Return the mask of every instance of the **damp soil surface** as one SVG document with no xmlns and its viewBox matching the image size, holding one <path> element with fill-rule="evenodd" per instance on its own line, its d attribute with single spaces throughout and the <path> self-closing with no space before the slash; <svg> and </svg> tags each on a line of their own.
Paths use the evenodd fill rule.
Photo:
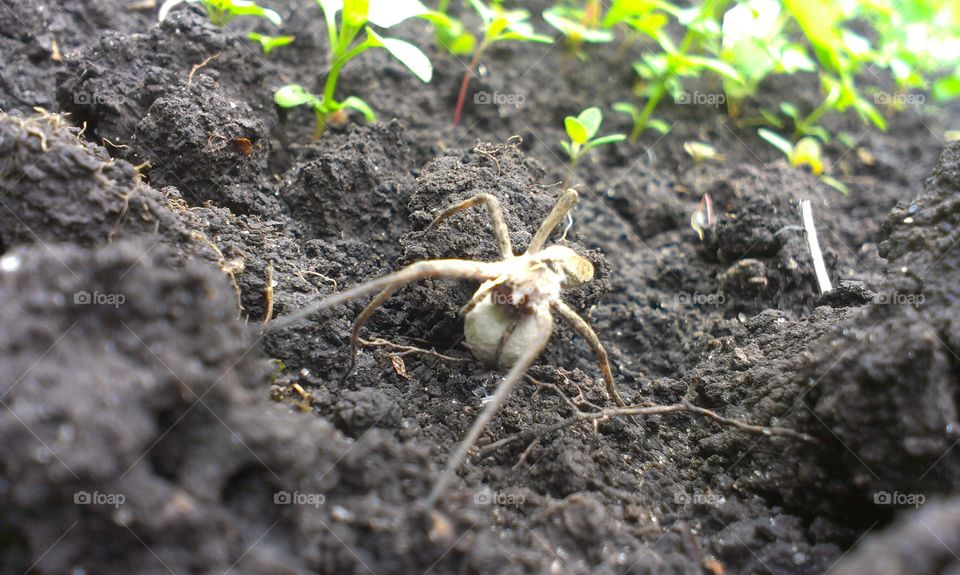
<svg viewBox="0 0 960 575">
<path fill-rule="evenodd" d="M 0 550 L 0 573 L 280 573 L 931 574 L 960 572 L 960 356 L 960 146 L 941 139 L 959 109 L 908 109 L 893 115 L 887 133 L 865 128 L 849 117 L 829 117 L 827 128 L 852 134 L 856 146 L 827 145 L 829 171 L 851 188 L 849 197 L 787 164 L 746 125 L 713 106 L 666 103 L 659 112 L 673 131 L 597 150 L 575 174 L 581 202 L 553 237 L 593 262 L 596 278 L 563 297 L 595 330 L 607 351 L 619 389 L 630 404 L 692 404 L 712 411 L 716 417 L 686 413 L 571 421 L 610 405 L 589 344 L 559 322 L 548 347 L 479 440 L 478 448 L 433 511 L 421 503 L 503 374 L 478 363 L 463 344 L 459 312 L 477 285 L 437 278 L 410 284 L 388 300 L 368 321 L 354 371 L 350 374 L 350 325 L 366 303 L 361 297 L 278 331 L 262 332 L 260 323 L 415 261 L 434 258 L 497 259 L 497 250 L 484 209 L 463 212 L 426 234 L 439 209 L 482 192 L 500 200 L 515 248 L 523 250 L 556 200 L 564 174 L 560 145 L 563 116 L 623 99 L 634 83 L 628 55 L 590 49 L 588 65 L 575 66 L 562 45 L 496 47 L 485 58 L 459 127 L 450 124 L 464 64 L 433 49 L 424 23 L 404 23 L 395 33 L 421 46 L 436 64 L 433 82 L 425 86 L 382 52 L 370 51 L 345 69 L 340 91 L 361 94 L 380 114 L 376 125 L 354 120 L 314 142 L 309 111 L 277 112 L 271 92 L 287 82 L 317 83 L 328 65 L 318 7 L 309 0 L 276 3 L 296 42 L 264 57 L 244 33 L 269 28 L 248 20 L 212 28 L 195 6 L 181 6 L 160 26 L 148 4 L 112 0 L 0 0 Z M 815 76 L 765 83 L 752 106 L 773 108 L 787 98 L 809 108 L 818 100 Z M 810 199 L 833 291 L 819 292 L 797 204 Z M 715 220 L 701 240 L 689 224 L 705 193 L 713 200 Z M 682 149 L 686 141 L 708 141 L 724 158 L 696 164 Z M 795 431 L 789 436 L 753 433 L 728 421 Z M 610 114 L 604 130 L 627 130 L 626 119 Z M 720 87 L 704 83 L 689 90 L 716 95 Z"/>
</svg>

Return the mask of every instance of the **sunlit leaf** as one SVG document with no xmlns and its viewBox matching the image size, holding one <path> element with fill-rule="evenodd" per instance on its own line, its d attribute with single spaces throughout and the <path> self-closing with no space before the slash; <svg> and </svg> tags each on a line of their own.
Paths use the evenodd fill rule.
<svg viewBox="0 0 960 575">
<path fill-rule="evenodd" d="M 382 37 L 368 27 L 367 32 L 372 45 L 382 47 L 414 73 L 420 79 L 424 82 L 428 82 L 432 79 L 433 68 L 429 59 L 419 48 L 405 41 L 393 38 Z"/>
</svg>

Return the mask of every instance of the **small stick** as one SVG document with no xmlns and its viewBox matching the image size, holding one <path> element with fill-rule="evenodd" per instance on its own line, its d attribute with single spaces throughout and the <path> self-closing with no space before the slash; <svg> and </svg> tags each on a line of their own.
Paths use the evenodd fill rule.
<svg viewBox="0 0 960 575">
<path fill-rule="evenodd" d="M 812 212 L 812 206 L 810 200 L 800 200 L 801 214 L 808 246 L 814 266 L 816 276 L 821 294 L 831 290 L 832 286 L 828 274 L 819 243 Z"/>
<path fill-rule="evenodd" d="M 272 320 L 274 304 L 274 291 L 273 287 L 274 283 L 273 278 L 274 266 L 272 260 L 269 260 L 267 268 L 267 284 L 265 289 L 266 311 L 263 323 L 265 324 Z"/>
<path fill-rule="evenodd" d="M 576 424 L 583 421 L 596 421 L 618 417 L 646 416 L 685 412 L 703 416 L 752 434 L 767 436 L 775 436 L 788 437 L 809 443 L 818 443 L 814 437 L 788 428 L 758 426 L 722 416 L 711 410 L 693 405 L 686 401 L 668 405 L 638 405 L 605 409 L 592 412 L 579 412 L 555 424 L 544 425 L 509 436 L 488 445 L 478 451 L 477 461 L 482 459 L 506 445 L 528 437 L 538 439 L 542 436 Z"/>
<path fill-rule="evenodd" d="M 220 56 L 222 54 L 219 52 L 214 54 L 207 58 L 199 64 L 193 66 L 188 76 L 188 80 L 187 85 L 191 85 L 195 74 L 197 71 L 205 67 L 212 61 Z"/>
<path fill-rule="evenodd" d="M 435 351 L 416 347 L 397 344 L 380 338 L 369 340 L 359 338 L 358 340 L 363 346 L 378 347 L 384 347 L 398 351 L 397 356 L 404 356 L 416 353 L 425 355 L 446 361 L 457 362 L 469 361 L 468 359 L 452 357 L 440 353 Z"/>
</svg>

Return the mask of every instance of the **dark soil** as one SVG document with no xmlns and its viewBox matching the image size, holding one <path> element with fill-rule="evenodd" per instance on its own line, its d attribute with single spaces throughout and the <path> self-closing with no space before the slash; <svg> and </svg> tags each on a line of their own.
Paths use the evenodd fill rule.
<svg viewBox="0 0 960 575">
<path fill-rule="evenodd" d="M 390 347 L 363 347 L 349 379 L 349 329 L 365 301 L 352 302 L 275 333 L 261 334 L 271 276 L 274 317 L 291 313 L 316 299 L 418 260 L 442 257 L 496 259 L 496 248 L 484 210 L 466 211 L 425 235 L 436 210 L 482 191 L 500 199 L 515 247 L 522 251 L 559 193 L 562 118 L 581 109 L 623 99 L 634 79 L 624 56 L 601 49 L 574 75 L 562 47 L 505 45 L 490 52 L 471 90 L 525 97 L 521 107 L 477 104 L 469 97 L 461 128 L 450 123 L 463 65 L 431 48 L 425 24 L 405 23 L 396 32 L 427 50 L 436 65 L 434 82 L 424 86 L 384 54 L 371 50 L 345 70 L 340 91 L 362 94 L 381 116 L 378 125 L 351 123 L 314 142 L 309 111 L 278 113 L 271 101 L 275 87 L 321 77 L 327 64 L 317 6 L 310 0 L 277 3 L 296 42 L 265 59 L 244 36 L 252 20 L 213 29 L 196 7 L 180 7 L 159 27 L 152 14 L 112 0 L 0 1 L 0 409 L 0 573 L 486 573 L 927 574 L 960 572 L 960 417 L 960 250 L 960 144 L 940 140 L 957 109 L 896 114 L 887 133 L 865 129 L 849 117 L 831 117 L 826 126 L 858 138 L 857 150 L 827 146 L 832 172 L 852 188 L 849 198 L 786 163 L 753 132 L 712 107 L 665 104 L 659 115 L 675 126 L 670 135 L 599 149 L 577 171 L 582 199 L 564 241 L 595 264 L 596 280 L 564 295 L 606 345 L 621 392 L 631 403 L 689 401 L 740 421 L 791 428 L 816 437 L 816 443 L 753 435 L 698 417 L 680 414 L 570 426 L 472 460 L 433 514 L 420 503 L 502 375 L 485 368 L 464 348 L 458 312 L 477 286 L 439 279 L 409 285 L 373 315 L 364 336 L 444 354 L 404 354 Z M 549 347 L 480 440 L 483 445 L 575 414 L 556 390 L 602 405 L 607 400 L 588 344 L 559 326 Z M 797 208 L 798 199 L 811 199 L 834 291 L 819 295 Z M 817 99 L 815 77 L 764 84 L 756 106 L 774 107 L 784 97 L 808 106 Z M 702 242 L 688 224 L 704 192 L 712 196 L 719 219 Z M 690 139 L 711 142 L 726 159 L 696 165 L 682 148 Z M 610 114 L 604 131 L 628 129 L 624 118 Z"/>
</svg>

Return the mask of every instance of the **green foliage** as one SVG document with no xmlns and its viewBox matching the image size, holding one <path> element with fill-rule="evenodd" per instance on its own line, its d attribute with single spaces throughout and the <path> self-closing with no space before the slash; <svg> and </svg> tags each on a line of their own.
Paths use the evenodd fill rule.
<svg viewBox="0 0 960 575">
<path fill-rule="evenodd" d="M 584 110 L 577 116 L 567 116 L 564 121 L 566 133 L 571 141 L 560 141 L 561 146 L 570 158 L 567 181 L 573 173 L 578 162 L 588 151 L 598 146 L 619 142 L 626 139 L 625 134 L 613 134 L 605 136 L 596 137 L 603 119 L 602 112 L 599 107 L 591 107 Z M 566 181 L 563 187 L 566 188 Z"/>
<path fill-rule="evenodd" d="M 447 11 L 448 5 L 448 0 L 441 0 L 436 11 L 424 16 L 433 23 L 435 43 L 441 48 L 451 54 L 457 56 L 471 54 L 476 46 L 476 37 L 468 30 L 462 22 L 448 15 Z"/>
<path fill-rule="evenodd" d="M 336 86 L 341 71 L 348 62 L 370 48 L 383 48 L 424 82 L 430 82 L 432 75 L 432 66 L 427 56 L 415 46 L 402 40 L 381 36 L 367 24 L 372 24 L 382 28 L 389 28 L 409 18 L 422 17 L 432 13 L 418 0 L 318 0 L 326 21 L 332 63 L 327 75 L 322 96 L 317 96 L 299 84 L 292 84 L 281 87 L 275 94 L 275 103 L 282 108 L 290 108 L 309 104 L 314 110 L 317 121 L 315 137 L 321 138 L 329 121 L 343 122 L 343 111 L 348 108 L 358 111 L 369 121 L 375 121 L 376 117 L 370 106 L 358 97 L 351 96 L 341 101 L 335 99 Z M 341 17 L 339 27 L 336 20 L 339 13 Z"/>
<path fill-rule="evenodd" d="M 172 8 L 182 3 L 198 3 L 202 5 L 207 13 L 211 23 L 217 26 L 224 26 L 238 16 L 255 16 L 265 18 L 278 27 L 282 24 L 282 19 L 275 11 L 261 7 L 251 0 L 166 0 L 159 9 L 158 20 L 163 21 Z"/>
<path fill-rule="evenodd" d="M 481 0 L 468 0 L 471 6 L 481 18 L 483 25 L 483 38 L 480 46 L 484 48 L 494 43 L 509 40 L 518 41 L 548 43 L 553 42 L 553 38 L 537 33 L 530 22 L 530 13 L 524 9 L 506 10 L 497 1 L 488 5 Z"/>
<path fill-rule="evenodd" d="M 276 48 L 288 45 L 295 40 L 295 36 L 274 36 L 266 35 L 255 32 L 251 32 L 246 36 L 253 41 L 259 43 L 265 55 L 269 55 Z"/>
<path fill-rule="evenodd" d="M 563 35 L 569 51 L 581 59 L 585 59 L 585 55 L 582 49 L 584 43 L 596 44 L 613 42 L 615 36 L 611 29 L 601 27 L 601 16 L 602 8 L 600 0 L 585 0 L 583 8 L 568 6 L 554 6 L 543 11 L 542 15 L 545 21 Z"/>
<path fill-rule="evenodd" d="M 739 72 L 728 63 L 713 55 L 717 50 L 722 31 L 718 17 L 727 0 L 707 0 L 689 8 L 680 8 L 672 4 L 655 0 L 615 0 L 604 22 L 609 26 L 623 25 L 654 42 L 660 51 L 645 54 L 640 61 L 634 62 L 633 66 L 640 79 L 638 95 L 646 100 L 642 109 L 621 104 L 616 110 L 631 115 L 634 123 L 629 139 L 636 141 L 647 128 L 654 127 L 662 132 L 663 124 L 651 125 L 653 112 L 667 95 L 679 100 L 683 93 L 682 79 L 699 77 L 709 72 L 727 80 L 740 83 L 744 81 Z M 680 44 L 676 44 L 665 29 L 670 16 L 686 29 Z"/>
<path fill-rule="evenodd" d="M 845 195 L 850 194 L 847 186 L 838 180 L 824 173 L 824 163 L 822 153 L 822 147 L 818 139 L 810 136 L 801 137 L 795 144 L 778 134 L 766 129 L 762 128 L 758 130 L 758 135 L 785 155 L 792 166 L 798 167 L 805 166 L 824 183 L 833 187 Z"/>
<path fill-rule="evenodd" d="M 474 72 L 485 50 L 494 43 L 506 41 L 515 41 L 541 43 L 551 43 L 554 39 L 537 33 L 530 22 L 530 14 L 527 10 L 521 9 L 508 10 L 503 8 L 497 0 L 488 6 L 481 0 L 469 0 L 470 4 L 481 19 L 483 27 L 482 40 L 473 52 L 473 56 L 463 77 L 454 114 L 453 125 L 457 126 L 460 120 L 470 79 Z"/>
</svg>

